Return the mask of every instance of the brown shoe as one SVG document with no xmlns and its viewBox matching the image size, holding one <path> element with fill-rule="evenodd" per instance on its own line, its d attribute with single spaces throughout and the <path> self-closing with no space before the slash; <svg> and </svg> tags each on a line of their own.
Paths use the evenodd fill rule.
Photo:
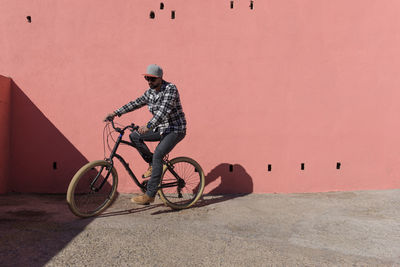
<svg viewBox="0 0 400 267">
<path fill-rule="evenodd" d="M 152 172 L 152 167 L 150 164 L 149 167 L 146 172 L 142 175 L 142 178 L 147 178 L 151 176 Z"/>
<path fill-rule="evenodd" d="M 137 196 L 132 198 L 131 201 L 134 203 L 142 205 L 146 205 L 154 202 L 155 198 L 154 197 L 150 197 L 146 194 L 142 194 L 144 195 Z"/>
</svg>

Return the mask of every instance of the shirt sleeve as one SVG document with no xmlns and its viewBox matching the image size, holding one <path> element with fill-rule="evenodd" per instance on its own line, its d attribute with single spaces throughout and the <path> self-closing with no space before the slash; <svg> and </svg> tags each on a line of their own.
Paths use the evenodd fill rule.
<svg viewBox="0 0 400 267">
<path fill-rule="evenodd" d="M 147 104 L 148 102 L 148 92 L 147 90 L 144 94 L 135 100 L 130 102 L 127 104 L 116 110 L 115 111 L 115 115 L 116 113 L 119 117 L 120 116 L 124 114 L 140 108 Z"/>
<path fill-rule="evenodd" d="M 156 127 L 162 122 L 163 118 L 164 118 L 170 114 L 175 104 L 178 97 L 178 92 L 176 86 L 172 84 L 170 84 L 166 87 L 165 91 L 166 90 L 161 100 L 161 103 L 159 108 L 155 113 L 153 117 L 149 122 L 146 126 L 151 129 Z"/>
</svg>

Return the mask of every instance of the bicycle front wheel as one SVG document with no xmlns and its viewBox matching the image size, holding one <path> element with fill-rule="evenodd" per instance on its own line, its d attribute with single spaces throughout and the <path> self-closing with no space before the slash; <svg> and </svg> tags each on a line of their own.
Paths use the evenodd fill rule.
<svg viewBox="0 0 400 267">
<path fill-rule="evenodd" d="M 203 192 L 205 183 L 204 173 L 200 165 L 192 159 L 187 157 L 180 157 L 172 159 L 170 162 L 173 172 L 167 168 L 164 168 L 164 170 L 158 193 L 162 201 L 168 206 L 174 209 L 185 209 L 195 204 L 200 198 Z"/>
<path fill-rule="evenodd" d="M 100 160 L 96 161 L 90 162 L 79 169 L 70 182 L 67 193 L 67 202 L 71 211 L 77 216 L 82 217 L 89 217 L 97 215 L 106 209 L 112 202 L 115 196 L 118 182 L 118 177 L 115 168 L 108 162 L 104 160 Z"/>
</svg>

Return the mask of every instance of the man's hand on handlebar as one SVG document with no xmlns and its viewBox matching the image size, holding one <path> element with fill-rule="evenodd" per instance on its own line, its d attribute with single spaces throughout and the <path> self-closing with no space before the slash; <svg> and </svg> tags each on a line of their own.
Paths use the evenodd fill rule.
<svg viewBox="0 0 400 267">
<path fill-rule="evenodd" d="M 114 112 L 109 114 L 108 114 L 104 120 L 106 123 L 106 121 L 110 121 L 113 120 L 116 115 Z"/>
<path fill-rule="evenodd" d="M 110 121 L 112 125 L 113 128 L 118 132 L 124 131 L 128 128 L 129 128 L 133 131 L 137 130 L 140 134 L 142 134 L 147 133 L 150 129 L 146 127 L 148 126 L 143 126 L 139 127 L 132 123 L 132 124 L 127 126 L 123 129 L 118 128 L 114 126 L 114 124 L 113 120 L 115 116 L 117 116 L 118 115 L 114 113 L 110 113 L 105 117 L 104 122 Z"/>
<path fill-rule="evenodd" d="M 140 128 L 139 126 L 138 132 L 141 134 L 143 134 L 149 131 L 150 129 L 146 127 L 148 126 L 141 126 Z"/>
</svg>

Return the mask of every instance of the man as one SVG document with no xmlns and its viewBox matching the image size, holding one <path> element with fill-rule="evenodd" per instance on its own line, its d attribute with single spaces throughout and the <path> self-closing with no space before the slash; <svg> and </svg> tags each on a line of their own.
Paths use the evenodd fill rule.
<svg viewBox="0 0 400 267">
<path fill-rule="evenodd" d="M 146 162 L 149 163 L 149 168 L 143 176 L 144 178 L 149 177 L 146 194 L 131 198 L 131 201 L 140 204 L 148 204 L 153 202 L 159 185 L 163 169 L 162 160 L 186 135 L 186 121 L 180 100 L 179 94 L 175 85 L 163 80 L 163 69 L 157 65 L 153 64 L 148 66 L 144 77 L 148 83 L 150 88 L 146 90 L 144 94 L 135 100 L 130 102 L 107 116 L 107 119 L 122 115 L 147 105 L 150 111 L 153 115 L 152 119 L 146 125 L 139 127 L 138 131 L 131 134 L 130 138 L 135 147 Z M 153 154 L 143 141 L 160 141 Z"/>
</svg>

